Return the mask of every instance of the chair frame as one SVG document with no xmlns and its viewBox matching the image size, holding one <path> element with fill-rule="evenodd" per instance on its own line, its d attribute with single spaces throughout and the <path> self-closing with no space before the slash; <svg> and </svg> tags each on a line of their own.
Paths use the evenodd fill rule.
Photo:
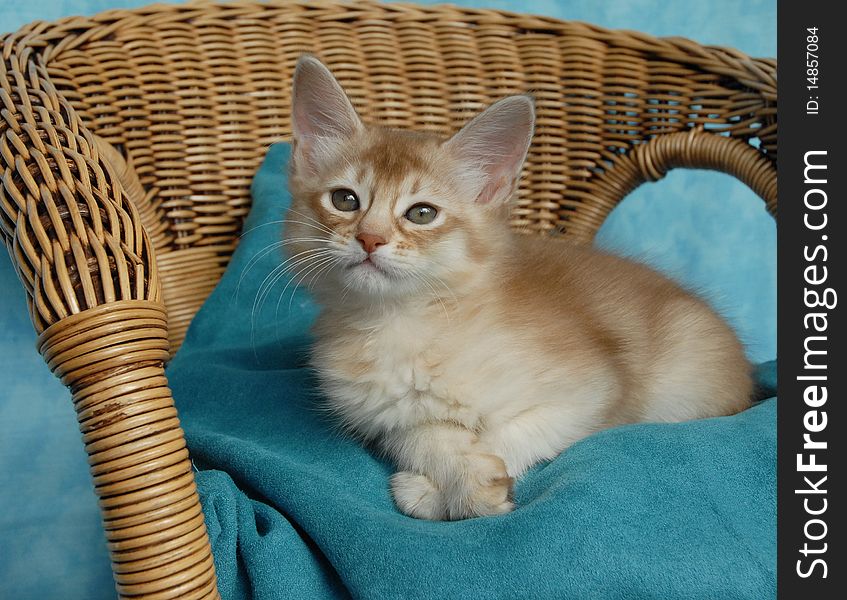
<svg viewBox="0 0 847 600">
<path fill-rule="evenodd" d="M 197 3 L 152 6 L 32 24 L 0 38 L 0 230 L 24 287 L 41 354 L 54 373 L 70 388 L 98 497 L 119 596 L 152 600 L 218 598 L 213 561 L 187 449 L 164 369 L 181 342 L 192 317 L 225 270 L 250 205 L 249 184 L 268 144 L 289 137 L 290 77 L 297 58 L 304 50 L 317 54 L 332 68 L 364 118 L 392 126 L 450 134 L 488 103 L 506 94 L 530 92 L 537 99 L 537 129 L 512 213 L 512 224 L 523 233 L 568 236 L 588 243 L 611 210 L 634 188 L 677 167 L 714 169 L 732 174 L 758 194 L 775 217 L 777 132 L 776 60 L 751 58 L 736 50 L 552 19 L 491 10 L 351 2 Z"/>
</svg>

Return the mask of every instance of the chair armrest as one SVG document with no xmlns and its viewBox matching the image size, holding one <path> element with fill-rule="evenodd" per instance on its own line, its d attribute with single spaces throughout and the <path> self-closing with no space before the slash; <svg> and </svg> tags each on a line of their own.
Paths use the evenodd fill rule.
<svg viewBox="0 0 847 600">
<path fill-rule="evenodd" d="M 211 551 L 186 446 L 164 370 L 168 355 L 168 325 L 153 248 L 140 216 L 97 141 L 49 79 L 43 56 L 47 42 L 28 31 L 0 37 L 0 231 L 28 296 L 31 318 L 39 335 L 39 350 L 54 373 L 70 388 L 100 505 L 118 591 L 122 598 L 218 598 Z"/>
</svg>

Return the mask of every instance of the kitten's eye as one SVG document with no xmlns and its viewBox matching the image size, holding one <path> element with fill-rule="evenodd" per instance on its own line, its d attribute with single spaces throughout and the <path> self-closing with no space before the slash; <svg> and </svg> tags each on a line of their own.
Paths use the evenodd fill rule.
<svg viewBox="0 0 847 600">
<path fill-rule="evenodd" d="M 358 210 L 360 206 L 359 200 L 356 194 L 352 190 L 346 189 L 340 189 L 333 191 L 331 197 L 332 203 L 338 210 L 348 212 Z"/>
<path fill-rule="evenodd" d="M 437 214 L 437 209 L 427 204 L 417 204 L 413 206 L 406 212 L 405 217 L 410 221 L 416 224 L 422 225 L 431 223 L 435 218 Z"/>
</svg>

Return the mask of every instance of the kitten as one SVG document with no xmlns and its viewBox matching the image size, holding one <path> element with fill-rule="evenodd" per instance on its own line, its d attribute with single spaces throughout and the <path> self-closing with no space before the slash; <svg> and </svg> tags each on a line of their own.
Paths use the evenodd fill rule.
<svg viewBox="0 0 847 600">
<path fill-rule="evenodd" d="M 290 183 L 293 201 L 285 234 L 292 255 L 289 265 L 302 280 L 311 276 L 316 300 L 321 305 L 312 360 L 329 407 L 346 429 L 387 455 L 398 467 L 389 484 L 396 504 L 404 514 L 425 519 L 457 519 L 510 512 L 512 481 L 534 464 L 553 458 L 576 441 L 603 428 L 641 421 L 669 422 L 731 414 L 747 408 L 752 389 L 749 364 L 733 331 L 704 303 L 646 266 L 568 242 L 513 234 L 508 225 L 508 202 L 515 191 L 534 130 L 534 105 L 527 96 L 510 96 L 492 105 L 449 139 L 363 124 L 339 84 L 319 60 L 305 55 L 297 64 L 292 91 L 293 144 Z"/>
</svg>

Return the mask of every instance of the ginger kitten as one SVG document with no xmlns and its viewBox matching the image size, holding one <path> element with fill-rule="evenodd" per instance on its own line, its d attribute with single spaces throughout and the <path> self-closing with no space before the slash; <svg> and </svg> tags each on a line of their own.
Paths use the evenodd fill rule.
<svg viewBox="0 0 847 600">
<path fill-rule="evenodd" d="M 670 422 L 735 413 L 748 407 L 752 388 L 750 368 L 738 339 L 722 319 L 703 302 L 646 266 L 568 242 L 513 234 L 508 225 L 508 210 L 533 133 L 535 108 L 528 96 L 510 96 L 490 106 L 450 139 L 363 124 L 339 84 L 319 60 L 305 55 L 298 63 L 293 83 L 291 192 L 293 199 L 285 233 L 295 277 L 312 279 L 314 296 L 321 306 L 312 361 L 330 410 L 347 430 L 387 455 L 398 469 L 389 482 L 396 505 L 404 514 L 425 519 L 458 519 L 509 512 L 512 481 L 537 462 L 552 459 L 576 441 L 602 428 L 640 421 Z"/>
</svg>

